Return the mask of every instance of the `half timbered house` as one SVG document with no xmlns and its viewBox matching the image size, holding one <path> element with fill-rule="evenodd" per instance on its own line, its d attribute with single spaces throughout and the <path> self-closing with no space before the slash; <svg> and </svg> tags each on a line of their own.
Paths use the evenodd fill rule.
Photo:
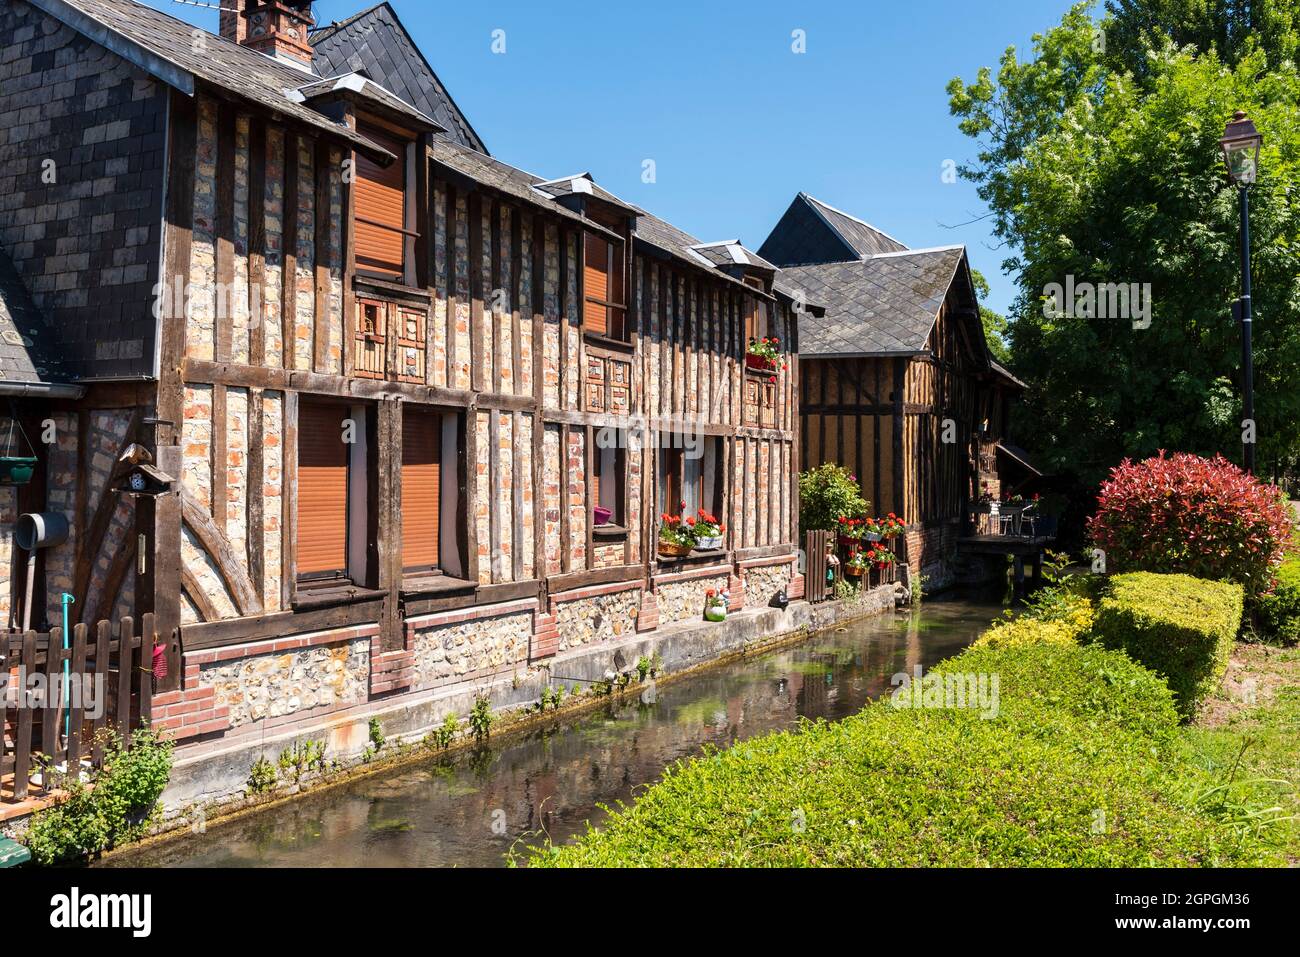
<svg viewBox="0 0 1300 957">
<path fill-rule="evenodd" d="M 855 473 L 875 514 L 894 513 L 906 523 L 903 559 L 913 573 L 925 573 L 932 589 L 957 578 L 958 540 L 970 532 L 971 505 L 984 493 L 998 497 L 1005 472 L 1030 469 L 1006 445 L 1009 406 L 1024 386 L 989 356 L 966 249 L 960 246 L 913 250 L 862 220 L 800 192 L 758 252 L 781 267 L 782 278 L 806 296 L 826 305 L 824 314 L 806 314 L 799 323 L 801 467 L 805 469 L 828 462 L 842 464 Z"/>
<path fill-rule="evenodd" d="M 793 292 L 775 265 L 736 242 L 704 243 L 605 190 L 588 174 L 540 178 L 493 159 L 386 3 L 341 23 L 317 27 L 307 1 L 239 0 L 216 37 L 133 0 L 0 0 L 0 319 L 0 365 L 17 341 L 23 384 L 0 378 L 33 440 L 47 419 L 56 425 L 31 484 L 6 497 L 0 524 L 11 576 L 0 592 L 34 624 L 57 622 L 61 594 L 72 594 L 74 621 L 151 612 L 170 667 L 155 719 L 183 740 L 229 735 L 354 711 L 375 699 L 516 675 L 588 644 L 610 643 L 700 617 L 706 590 L 727 591 L 735 610 L 802 594 L 796 565 L 799 356 L 761 374 L 745 368 L 745 343 L 756 334 L 798 343 Z M 656 553 L 660 514 L 716 512 L 727 524 L 723 548 L 668 561 Z M 11 537 L 18 512 L 63 515 L 71 533 L 28 565 Z M 160 488 L 138 495 L 124 483 L 143 456 Z M 43 360 L 45 339 L 58 342 L 60 364 Z"/>
</svg>

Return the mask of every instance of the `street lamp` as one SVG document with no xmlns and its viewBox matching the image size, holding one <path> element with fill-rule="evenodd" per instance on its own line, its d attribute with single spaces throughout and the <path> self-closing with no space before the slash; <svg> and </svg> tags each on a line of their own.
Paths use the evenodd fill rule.
<svg viewBox="0 0 1300 957">
<path fill-rule="evenodd" d="M 1244 409 L 1245 424 L 1243 428 L 1249 430 L 1249 441 L 1244 441 L 1244 459 L 1247 472 L 1253 474 L 1255 470 L 1255 430 L 1253 400 L 1253 372 L 1251 272 L 1248 188 L 1256 182 L 1263 138 L 1244 111 L 1237 111 L 1225 130 L 1225 134 L 1220 143 L 1230 178 L 1238 187 L 1241 222 L 1241 240 L 1242 295 L 1238 303 L 1242 329 Z"/>
</svg>

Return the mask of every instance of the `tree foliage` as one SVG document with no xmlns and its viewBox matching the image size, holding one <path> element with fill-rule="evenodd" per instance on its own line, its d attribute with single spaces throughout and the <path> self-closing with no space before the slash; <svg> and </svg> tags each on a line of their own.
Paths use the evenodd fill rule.
<svg viewBox="0 0 1300 957">
<path fill-rule="evenodd" d="M 949 85 L 951 111 L 979 146 L 975 160 L 962 169 L 989 206 L 995 231 L 1008 247 L 1005 269 L 1017 273 L 1020 290 L 1007 323 L 1013 370 L 1031 384 L 1020 413 L 1020 437 L 1054 469 L 1074 472 L 1094 484 L 1123 457 L 1147 457 L 1162 448 L 1239 457 L 1242 437 L 1239 327 L 1232 321 L 1232 302 L 1239 295 L 1238 196 L 1226 179 L 1217 142 L 1235 109 L 1247 110 L 1265 137 L 1259 184 L 1251 190 L 1254 269 L 1256 408 L 1261 469 L 1287 470 L 1300 454 L 1300 391 L 1293 386 L 1300 368 L 1300 215 L 1294 186 L 1300 158 L 1300 76 L 1279 51 L 1294 50 L 1294 2 L 1258 5 L 1271 26 L 1261 38 L 1241 32 L 1231 2 L 1117 2 L 1109 20 L 1095 21 L 1086 2 L 1069 11 L 1058 26 L 1034 38 L 1034 58 L 1024 63 L 1010 47 L 995 73 L 984 67 L 970 84 L 955 78 Z M 1072 275 L 1076 282 L 1150 284 L 1152 309 L 1150 327 L 1083 313 L 1061 316 L 1044 309 L 1046 289 Z M 1200 33 L 1152 28 L 1199 6 L 1208 10 Z M 1215 29 L 1233 42 L 1216 45 L 1205 38 Z"/>
</svg>

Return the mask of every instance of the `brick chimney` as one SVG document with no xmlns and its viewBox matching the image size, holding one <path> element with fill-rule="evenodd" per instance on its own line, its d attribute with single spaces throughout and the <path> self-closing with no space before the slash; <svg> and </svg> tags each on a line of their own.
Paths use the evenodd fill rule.
<svg viewBox="0 0 1300 957">
<path fill-rule="evenodd" d="M 308 38 L 309 32 L 315 21 L 311 11 L 312 0 L 224 0 L 219 22 L 222 37 L 274 57 L 287 58 L 309 66 L 312 62 L 312 49 Z"/>
</svg>

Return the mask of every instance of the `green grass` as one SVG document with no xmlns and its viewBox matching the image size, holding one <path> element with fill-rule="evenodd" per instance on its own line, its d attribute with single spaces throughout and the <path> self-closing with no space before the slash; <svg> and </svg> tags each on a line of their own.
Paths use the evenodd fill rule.
<svg viewBox="0 0 1300 957">
<path fill-rule="evenodd" d="M 1094 646 L 1052 645 L 968 650 L 936 669 L 939 674 L 984 673 L 999 677 L 999 714 L 990 721 L 971 709 L 899 709 L 884 699 L 839 724 L 810 723 L 796 731 L 766 736 L 672 766 L 662 780 L 572 845 L 534 849 L 529 863 L 544 866 L 1134 866 L 1241 865 L 1276 861 L 1276 856 L 1258 834 L 1207 803 L 1213 773 L 1194 763 L 1179 731 L 1175 701 L 1165 682 L 1121 653 Z"/>
<path fill-rule="evenodd" d="M 1278 848 L 1292 866 L 1300 866 L 1300 648 L 1279 649 L 1256 645 L 1237 645 L 1229 673 L 1229 688 L 1218 692 L 1199 723 L 1185 730 L 1180 741 L 1187 761 L 1221 784 L 1231 780 L 1231 786 L 1213 796 L 1239 817 L 1269 809 L 1277 808 L 1263 817 L 1279 819 L 1260 835 L 1270 845 Z M 1252 689 L 1257 699 L 1252 705 L 1247 695 Z"/>
</svg>

